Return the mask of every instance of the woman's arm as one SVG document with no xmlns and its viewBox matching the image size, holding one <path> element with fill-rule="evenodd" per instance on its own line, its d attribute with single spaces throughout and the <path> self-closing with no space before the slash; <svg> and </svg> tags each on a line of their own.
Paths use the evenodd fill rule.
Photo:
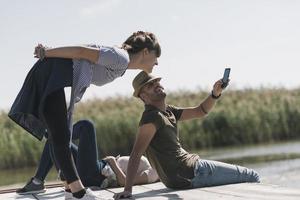
<svg viewBox="0 0 300 200">
<path fill-rule="evenodd" d="M 125 185 L 125 181 L 126 177 L 124 173 L 118 165 L 115 158 L 116 157 L 110 156 L 107 157 L 102 160 L 106 160 L 109 164 L 112 169 L 116 175 L 117 180 L 118 184 L 118 185 L 123 186 Z"/>
<path fill-rule="evenodd" d="M 121 186 L 124 186 L 125 184 L 126 176 L 117 163 L 115 157 L 111 156 L 104 158 L 110 165 L 112 169 L 116 175 L 118 184 Z M 134 180 L 134 185 L 139 184 L 144 184 L 148 183 L 148 173 L 147 175 L 146 171 L 141 172 L 143 173 L 137 174 Z"/>
<path fill-rule="evenodd" d="M 45 57 L 56 57 L 63 58 L 80 59 L 84 59 L 88 60 L 93 63 L 97 62 L 99 58 L 99 49 L 93 47 L 77 46 L 60 47 L 54 48 L 48 48 L 40 44 L 39 45 L 35 47 L 34 55 L 37 58 L 43 59 Z"/>
</svg>

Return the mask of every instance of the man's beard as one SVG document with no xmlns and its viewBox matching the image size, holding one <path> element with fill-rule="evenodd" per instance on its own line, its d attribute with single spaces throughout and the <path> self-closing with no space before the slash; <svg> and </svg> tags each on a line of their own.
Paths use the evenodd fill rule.
<svg viewBox="0 0 300 200">
<path fill-rule="evenodd" d="M 163 90 L 162 92 L 157 93 L 156 92 L 154 96 L 153 94 L 151 99 L 154 101 L 160 101 L 165 99 L 166 98 L 166 94 Z"/>
</svg>

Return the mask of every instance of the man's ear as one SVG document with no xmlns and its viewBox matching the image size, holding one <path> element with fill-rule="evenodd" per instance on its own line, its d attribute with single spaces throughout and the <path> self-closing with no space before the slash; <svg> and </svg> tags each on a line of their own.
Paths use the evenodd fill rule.
<svg viewBox="0 0 300 200">
<path fill-rule="evenodd" d="M 141 100 L 145 102 L 145 100 L 146 94 L 143 92 L 142 91 L 139 95 L 139 96 L 141 99 Z"/>
<path fill-rule="evenodd" d="M 149 50 L 146 48 L 145 48 L 141 51 L 143 51 L 143 55 L 145 55 L 149 54 Z"/>
</svg>

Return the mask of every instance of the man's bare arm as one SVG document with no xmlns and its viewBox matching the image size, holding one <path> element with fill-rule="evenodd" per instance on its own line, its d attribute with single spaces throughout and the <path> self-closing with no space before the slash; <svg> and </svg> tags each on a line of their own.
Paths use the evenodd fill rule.
<svg viewBox="0 0 300 200">
<path fill-rule="evenodd" d="M 186 120 L 198 118 L 201 118 L 208 114 L 208 113 L 214 106 L 216 102 L 216 99 L 213 98 L 212 95 L 210 95 L 202 102 L 201 102 L 199 106 L 193 107 L 184 108 L 181 116 L 179 120 L 181 121 Z M 222 90 L 221 85 L 222 85 L 222 81 L 220 80 L 214 84 L 213 91 L 212 90 L 213 95 L 217 96 L 221 95 Z"/>
<path fill-rule="evenodd" d="M 133 149 L 130 155 L 129 163 L 128 163 L 126 179 L 125 183 L 124 192 L 119 193 L 114 196 L 115 199 L 119 199 L 123 197 L 130 196 L 132 192 L 132 186 L 133 186 L 137 171 L 140 161 L 142 154 L 144 153 L 155 134 L 156 130 L 156 128 L 154 124 L 150 123 L 146 124 L 145 124 L 140 127 L 139 126 L 138 132 L 135 143 L 133 147 Z"/>
<path fill-rule="evenodd" d="M 131 152 L 127 170 L 127 174 L 125 186 L 124 190 L 127 191 L 132 191 L 132 186 L 134 182 L 134 178 L 135 178 L 140 161 L 141 157 L 147 148 L 153 137 L 156 131 L 156 128 L 154 124 L 150 123 L 141 126 L 138 131 L 138 133 L 132 152 Z"/>
</svg>

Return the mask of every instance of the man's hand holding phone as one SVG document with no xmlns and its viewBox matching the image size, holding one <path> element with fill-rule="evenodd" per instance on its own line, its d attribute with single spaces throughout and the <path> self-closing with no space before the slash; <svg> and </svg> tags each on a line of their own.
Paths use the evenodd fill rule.
<svg viewBox="0 0 300 200">
<path fill-rule="evenodd" d="M 211 94 L 212 98 L 217 99 L 221 96 L 222 90 L 226 88 L 227 87 L 230 80 L 229 77 L 230 72 L 230 68 L 225 68 L 224 74 L 222 79 L 219 80 L 214 84 L 213 89 Z"/>
<path fill-rule="evenodd" d="M 222 80 L 222 86 L 221 84 L 222 89 L 225 89 L 228 85 L 229 81 L 229 77 L 231 68 L 225 68 Z"/>
</svg>

